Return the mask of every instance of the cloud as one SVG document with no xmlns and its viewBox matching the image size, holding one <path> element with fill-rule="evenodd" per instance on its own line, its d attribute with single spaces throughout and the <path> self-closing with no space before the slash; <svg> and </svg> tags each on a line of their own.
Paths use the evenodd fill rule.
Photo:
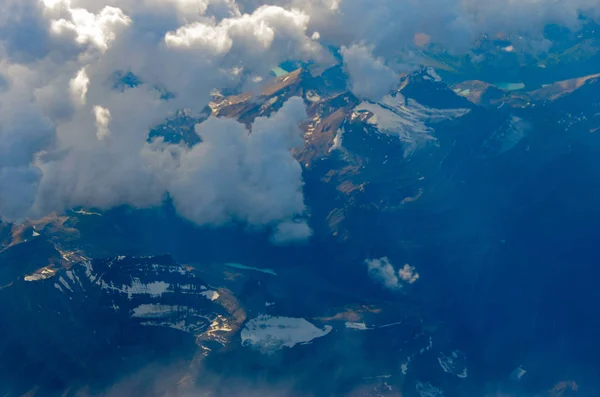
<svg viewBox="0 0 600 397">
<path fill-rule="evenodd" d="M 385 65 L 385 61 L 381 58 L 375 58 L 372 54 L 370 50 L 363 45 L 355 44 L 349 47 L 342 46 L 341 51 L 344 67 L 350 79 L 351 90 L 356 96 L 374 100 L 378 100 L 390 92 L 398 80 L 397 74 Z"/>
<path fill-rule="evenodd" d="M 276 244 L 287 244 L 301 241 L 305 241 L 312 235 L 312 231 L 306 221 L 307 220 L 295 220 L 293 221 L 288 221 L 280 223 L 275 229 L 271 241 Z"/>
<path fill-rule="evenodd" d="M 94 111 L 96 122 L 97 131 L 96 134 L 98 140 L 103 140 L 110 135 L 109 125 L 111 116 L 109 110 L 100 106 L 94 106 Z"/>
<path fill-rule="evenodd" d="M 2 43 L 2 58 L 17 62 L 26 63 L 34 61 L 48 55 L 52 47 L 52 39 L 49 30 L 49 21 L 43 16 L 43 3 L 32 0 L 25 0 L 21 1 L 11 0 L 0 2 L 0 40 Z"/>
<path fill-rule="evenodd" d="M 0 93 L 0 219 L 12 220 L 39 216 L 78 205 L 105 208 L 123 204 L 139 207 L 160 206 L 167 193 L 172 197 L 180 214 L 196 223 L 217 225 L 237 221 L 258 227 L 274 227 L 276 242 L 307 238 L 311 232 L 303 218 L 306 214 L 302 190 L 302 169 L 290 154 L 290 150 L 303 144 L 297 125 L 306 116 L 302 99 L 292 100 L 269 119 L 256 119 L 251 132 L 243 125 L 231 120 L 210 119 L 196 128 L 203 142 L 193 148 L 159 142 L 147 143 L 148 131 L 183 107 L 200 114 L 208 103 L 211 90 L 235 87 L 244 81 L 242 71 L 266 77 L 271 68 L 288 59 L 321 59 L 326 53 L 318 43 L 307 35 L 308 16 L 301 11 L 273 6 L 260 7 L 248 14 L 242 14 L 234 1 L 223 0 L 191 1 L 115 1 L 111 6 L 83 0 L 25 1 L 0 5 L 15 21 L 4 19 L 0 33 L 0 53 L 7 55 L 0 63 L 2 86 Z M 121 91 L 114 90 L 110 81 L 118 71 L 133 72 L 144 84 Z M 23 23 L 35 27 L 27 37 L 40 46 L 21 46 Z M 165 102 L 156 87 L 172 92 L 174 98 Z"/>
<path fill-rule="evenodd" d="M 14 167 L 0 167 L 0 207 L 2 210 L 2 215 L 8 219 L 20 217 L 23 213 L 27 212 L 33 204 L 38 184 L 41 177 L 39 170 L 26 166 L 18 166 Z"/>
<path fill-rule="evenodd" d="M 91 46 L 95 47 L 100 51 L 106 51 L 110 43 L 115 40 L 119 29 L 128 25 L 133 21 L 119 8 L 106 6 L 97 14 L 92 13 L 83 8 L 74 8 L 66 7 L 68 17 L 53 20 L 51 24 L 51 33 L 60 36 L 62 35 L 71 36 L 77 44 L 84 46 Z"/>
<path fill-rule="evenodd" d="M 395 270 L 387 257 L 382 257 L 384 258 L 367 260 L 366 262 L 368 269 L 369 275 L 376 281 L 382 284 L 387 288 L 392 289 L 396 289 L 400 287 L 399 280 Z"/>
<path fill-rule="evenodd" d="M 77 74 L 70 82 L 69 89 L 70 87 L 71 95 L 73 96 L 72 101 L 77 104 L 85 105 L 86 101 L 86 96 L 89 84 L 89 79 L 86 73 L 85 68 L 82 68 Z"/>
<path fill-rule="evenodd" d="M 106 113 L 104 108 L 96 107 L 96 123 L 88 122 L 87 131 L 79 129 L 78 133 L 98 136 L 94 141 L 84 140 L 85 146 L 69 151 L 42 166 L 44 176 L 41 182 L 36 203 L 41 214 L 57 208 L 63 209 L 78 205 L 104 209 L 123 203 L 144 207 L 159 205 L 168 192 L 179 214 L 185 218 L 202 225 L 221 225 L 234 221 L 260 227 L 272 226 L 304 216 L 306 211 L 302 191 L 302 168 L 290 153 L 291 149 L 303 144 L 298 124 L 306 117 L 303 101 L 299 98 L 292 98 L 276 113 L 269 118 L 256 118 L 250 133 L 244 125 L 234 120 L 211 118 L 196 126 L 196 131 L 203 141 L 191 148 L 184 145 L 168 144 L 161 140 L 152 143 L 138 142 L 130 137 L 120 135 L 116 125 L 126 128 L 126 122 L 135 119 L 147 109 L 147 104 L 139 104 L 138 108 Z M 133 88 L 132 93 L 132 99 L 137 97 Z M 75 123 L 78 129 L 84 123 Z M 282 225 L 284 231 L 290 228 Z"/>
<path fill-rule="evenodd" d="M 415 282 L 420 278 L 414 267 L 407 264 L 397 271 L 387 257 L 381 257 L 383 258 L 366 260 L 365 262 L 367 266 L 369 274 L 373 280 L 381 284 L 385 287 L 392 290 L 397 290 L 403 287 L 404 282 L 411 284 Z"/>
<path fill-rule="evenodd" d="M 211 118 L 196 126 L 196 132 L 203 141 L 194 147 L 166 145 L 160 141 L 151 146 L 146 154 L 161 177 L 179 213 L 186 218 L 200 224 L 222 225 L 233 220 L 257 226 L 277 225 L 274 240 L 278 242 L 307 239 L 310 235 L 310 230 L 304 221 L 293 221 L 298 217 L 305 215 L 306 209 L 302 192 L 303 185 L 301 165 L 291 155 L 290 150 L 303 144 L 298 124 L 307 117 L 302 98 L 294 97 L 284 104 L 280 110 L 269 118 L 257 118 L 252 126 L 252 133 L 242 124 L 234 120 Z"/>
<path fill-rule="evenodd" d="M 415 267 L 408 265 L 410 264 L 405 264 L 398 272 L 399 275 L 402 280 L 407 282 L 411 284 L 415 282 L 419 279 L 419 275 L 416 271 Z"/>
</svg>

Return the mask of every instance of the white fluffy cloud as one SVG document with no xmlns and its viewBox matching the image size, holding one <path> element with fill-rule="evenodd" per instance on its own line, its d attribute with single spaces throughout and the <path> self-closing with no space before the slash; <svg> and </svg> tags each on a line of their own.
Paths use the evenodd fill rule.
<svg viewBox="0 0 600 397">
<path fill-rule="evenodd" d="M 210 118 L 205 122 L 196 126 L 196 131 L 202 139 L 201 143 L 190 149 L 183 145 L 176 147 L 158 142 L 146 154 L 164 176 L 164 182 L 180 214 L 198 224 L 224 224 L 232 219 L 259 226 L 280 223 L 275 236 L 278 242 L 300 239 L 297 231 L 293 230 L 292 224 L 299 228 L 307 227 L 304 221 L 294 219 L 306 213 L 302 190 L 302 168 L 290 153 L 290 149 L 303 145 L 298 125 L 306 116 L 303 100 L 299 98 L 292 98 L 275 114 L 269 118 L 256 118 L 250 134 L 244 125 L 234 120 Z M 304 238 L 309 236 L 305 231 Z"/>
<path fill-rule="evenodd" d="M 543 25 L 551 22 L 577 26 L 582 13 L 592 18 L 600 18 L 600 7 L 596 0 L 555 1 L 551 0 L 431 0 L 400 2 L 393 0 L 118 0 L 6 0 L 0 3 L 0 218 L 14 220 L 80 205 L 106 208 L 124 203 L 139 207 L 160 205 L 168 191 L 182 216 L 199 223 L 219 224 L 234 220 L 261 227 L 274 227 L 273 242 L 303 239 L 311 234 L 305 219 L 301 168 L 289 154 L 291 148 L 301 144 L 295 125 L 304 115 L 300 100 L 294 100 L 269 119 L 257 119 L 251 134 L 235 121 L 209 120 L 197 128 L 204 141 L 192 149 L 162 142 L 147 143 L 148 131 L 181 108 L 198 114 L 206 107 L 213 89 L 231 89 L 245 85 L 248 75 L 257 82 L 279 63 L 289 59 L 331 63 L 328 45 L 339 48 L 356 94 L 374 99 L 394 85 L 398 51 L 411 46 L 415 34 L 455 48 L 466 46 L 481 33 L 520 33 L 539 41 Z M 112 88 L 115 72 L 133 72 L 144 84 L 123 91 Z M 409 268 L 394 276 L 410 283 L 413 271 Z M 160 97 L 166 90 L 174 96 L 167 102 Z M 385 263 L 379 271 L 385 275 Z"/>
<path fill-rule="evenodd" d="M 97 130 L 96 135 L 98 140 L 103 140 L 110 135 L 109 125 L 111 116 L 109 110 L 100 106 L 94 106 L 94 112 L 96 120 L 96 124 Z"/>
<path fill-rule="evenodd" d="M 392 88 L 397 84 L 398 80 L 396 73 L 386 66 L 384 58 L 375 58 L 369 49 L 363 45 L 355 44 L 349 47 L 342 46 L 341 51 L 343 58 L 343 64 L 350 81 L 350 87 L 353 93 L 359 97 L 375 100 L 377 101 L 389 93 Z"/>
<path fill-rule="evenodd" d="M 241 82 L 241 70 L 257 76 L 266 75 L 271 68 L 288 59 L 321 59 L 326 53 L 317 42 L 307 35 L 308 16 L 301 11 L 272 6 L 260 7 L 249 14 L 241 13 L 236 3 L 228 0 L 116 1 L 111 6 L 83 0 L 25 0 L 21 2 L 11 0 L 0 7 L 4 12 L 0 22 L 0 74 L 3 83 L 0 92 L 0 218 L 14 220 L 80 205 L 104 208 L 125 204 L 141 207 L 160 205 L 166 194 L 170 195 L 181 215 L 199 224 L 221 224 L 234 220 L 260 227 L 273 226 L 276 243 L 309 237 L 310 232 L 305 219 L 301 168 L 289 151 L 303 143 L 297 125 L 306 116 L 302 100 L 295 98 L 269 119 L 256 119 L 251 135 L 246 127 L 232 120 L 210 119 L 196 128 L 203 142 L 191 148 L 161 142 L 147 143 L 148 131 L 178 109 L 187 108 L 197 113 L 207 105 L 211 90 L 235 86 Z M 131 71 L 145 84 L 121 91 L 113 89 L 111 81 L 119 71 Z M 157 86 L 174 94 L 174 100 L 161 100 Z M 25 33 L 34 44 L 26 46 Z"/>
<path fill-rule="evenodd" d="M 415 267 L 408 265 L 410 264 L 405 264 L 398 272 L 399 275 L 402 280 L 411 284 L 415 282 L 419 279 L 419 275 L 416 271 Z"/>
<path fill-rule="evenodd" d="M 83 8 L 74 8 L 66 7 L 67 17 L 54 20 L 51 23 L 51 33 L 58 35 L 69 35 L 73 37 L 76 43 L 83 45 L 88 45 L 95 46 L 98 50 L 103 51 L 107 50 L 110 43 L 115 40 L 119 28 L 131 24 L 131 19 L 123 13 L 121 9 L 113 7 L 105 6 L 98 14 L 94 14 Z M 49 8 L 59 7 L 61 4 L 52 4 Z"/>
<path fill-rule="evenodd" d="M 419 279 L 419 275 L 414 267 L 407 264 L 397 271 L 387 257 L 383 257 L 378 259 L 365 260 L 369 274 L 373 280 L 381 284 L 387 288 L 393 290 L 401 289 L 404 283 L 412 284 Z"/>
</svg>

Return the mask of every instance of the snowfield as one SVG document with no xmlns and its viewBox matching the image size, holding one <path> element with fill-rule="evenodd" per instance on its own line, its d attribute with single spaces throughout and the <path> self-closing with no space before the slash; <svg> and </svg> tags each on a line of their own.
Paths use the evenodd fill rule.
<svg viewBox="0 0 600 397">
<path fill-rule="evenodd" d="M 267 354 L 272 353 L 285 347 L 291 348 L 298 344 L 305 344 L 317 338 L 325 336 L 332 330 L 332 326 L 326 326 L 322 329 L 319 328 L 302 318 L 276 317 L 265 315 L 261 315 L 248 321 L 241 332 L 241 340 L 242 346 L 253 348 Z"/>
</svg>

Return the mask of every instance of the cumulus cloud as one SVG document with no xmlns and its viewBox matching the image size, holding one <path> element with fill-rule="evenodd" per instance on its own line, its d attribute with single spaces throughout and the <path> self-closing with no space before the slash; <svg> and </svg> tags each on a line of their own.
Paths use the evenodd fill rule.
<svg viewBox="0 0 600 397">
<path fill-rule="evenodd" d="M 74 103 L 78 103 L 84 106 L 86 101 L 86 96 L 89 83 L 89 79 L 86 73 L 85 68 L 82 68 L 77 74 L 70 82 L 70 87 L 71 95 L 73 96 L 72 100 Z"/>
<path fill-rule="evenodd" d="M 419 275 L 414 267 L 407 264 L 397 271 L 387 257 L 383 257 L 378 259 L 370 259 L 365 261 L 369 274 L 373 280 L 381 284 L 387 288 L 393 290 L 401 289 L 404 283 L 412 284 L 419 279 Z"/>
<path fill-rule="evenodd" d="M 397 75 L 390 68 L 386 66 L 383 58 L 378 58 L 374 57 L 369 49 L 363 45 L 354 44 L 350 47 L 342 46 L 341 51 L 343 58 L 343 64 L 349 78 L 352 92 L 359 97 L 375 100 L 379 100 L 384 96 L 389 93 L 398 80 Z"/>
<path fill-rule="evenodd" d="M 405 264 L 398 272 L 399 275 L 402 280 L 407 282 L 411 284 L 415 282 L 419 279 L 419 275 L 416 271 L 415 267 L 408 265 L 410 264 Z"/>
<path fill-rule="evenodd" d="M 94 111 L 96 122 L 97 131 L 96 134 L 98 140 L 102 140 L 109 136 L 110 132 L 109 128 L 110 118 L 111 118 L 109 110 L 100 106 L 94 106 Z"/>
<path fill-rule="evenodd" d="M 196 132 L 203 139 L 201 143 L 191 148 L 184 145 L 176 147 L 158 141 L 146 154 L 160 172 L 164 183 L 181 215 L 199 224 L 224 224 L 234 219 L 251 225 L 264 226 L 278 224 L 274 239 L 278 242 L 305 239 L 311 234 L 304 221 L 292 222 L 294 218 L 303 216 L 306 210 L 302 190 L 303 185 L 301 165 L 291 155 L 290 150 L 303 144 L 298 124 L 307 117 L 302 98 L 295 97 L 286 102 L 280 110 L 269 118 L 257 118 L 253 124 L 251 134 L 242 123 L 233 120 L 212 118 L 196 126 Z"/>
<path fill-rule="evenodd" d="M 68 17 L 53 20 L 51 24 L 51 33 L 58 35 L 67 35 L 73 37 L 76 43 L 83 46 L 88 45 L 96 47 L 99 51 L 106 51 L 110 43 L 115 40 L 119 28 L 131 24 L 131 19 L 124 14 L 122 10 L 116 7 L 106 6 L 97 14 L 92 13 L 83 8 L 74 8 L 66 7 Z M 56 7 L 53 3 L 51 8 Z"/>
<path fill-rule="evenodd" d="M 203 142 L 191 148 L 159 142 L 147 143 L 148 131 L 178 109 L 187 108 L 199 114 L 207 104 L 212 89 L 232 87 L 242 82 L 240 70 L 265 77 L 271 68 L 288 59 L 319 59 L 327 52 L 307 34 L 308 16 L 301 11 L 274 6 L 259 7 L 250 14 L 242 14 L 234 1 L 222 0 L 191 1 L 117 1 L 108 6 L 85 0 L 25 0 L 0 6 L 17 21 L 5 19 L 0 27 L 0 51 L 7 56 L 0 63 L 2 82 L 0 100 L 0 218 L 16 220 L 78 205 L 106 208 L 122 204 L 143 207 L 160 205 L 168 193 L 181 215 L 199 224 L 221 224 L 236 220 L 254 226 L 275 228 L 274 241 L 281 242 L 306 238 L 311 233 L 303 217 L 306 211 L 302 193 L 302 169 L 289 153 L 291 149 L 303 144 L 297 125 L 306 116 L 302 99 L 292 100 L 270 119 L 256 119 L 251 134 L 246 127 L 232 120 L 209 119 L 196 128 Z M 133 72 L 145 84 L 121 91 L 114 90 L 110 81 L 119 70 Z M 35 34 L 28 38 L 42 44 L 40 48 L 22 46 L 19 31 L 27 21 L 35 24 Z M 164 101 L 157 87 L 173 94 L 173 100 Z M 152 24 L 166 9 L 164 24 Z"/>
</svg>

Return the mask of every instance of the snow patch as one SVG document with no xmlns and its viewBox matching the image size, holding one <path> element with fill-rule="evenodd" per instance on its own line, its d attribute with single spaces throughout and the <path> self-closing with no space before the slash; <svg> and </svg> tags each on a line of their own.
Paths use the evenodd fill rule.
<svg viewBox="0 0 600 397">
<path fill-rule="evenodd" d="M 432 337 L 430 335 L 428 344 L 427 346 L 420 349 L 420 354 L 424 354 L 426 351 L 430 351 L 432 349 L 433 345 Z"/>
<path fill-rule="evenodd" d="M 402 364 L 401 367 L 401 371 L 403 375 L 407 375 L 408 369 L 410 364 L 412 360 L 412 356 L 410 356 L 406 359 L 408 360 Z"/>
<path fill-rule="evenodd" d="M 43 280 L 53 277 L 56 273 L 56 269 L 53 269 L 49 267 L 45 267 L 41 269 L 40 269 L 33 274 L 24 277 L 24 281 L 31 282 Z"/>
<path fill-rule="evenodd" d="M 75 280 L 73 272 L 70 270 L 69 270 L 65 273 L 69 279 L 73 282 L 75 282 Z"/>
<path fill-rule="evenodd" d="M 133 309 L 130 313 L 130 317 L 145 320 L 139 324 L 146 326 L 163 327 L 170 328 L 197 335 L 204 334 L 204 339 L 212 339 L 224 344 L 226 340 L 222 335 L 212 335 L 218 331 L 232 331 L 225 319 L 220 315 L 215 319 L 212 315 L 203 313 L 192 307 L 181 305 L 141 304 Z M 211 323 L 207 330 L 206 324 L 201 318 Z"/>
<path fill-rule="evenodd" d="M 425 70 L 426 76 L 425 74 L 424 79 L 428 80 L 432 80 L 437 82 L 441 82 L 443 80 L 442 79 L 436 72 L 432 67 L 427 67 Z"/>
<path fill-rule="evenodd" d="M 450 356 L 446 356 L 442 351 L 438 357 L 438 362 L 444 372 L 454 375 L 460 378 L 467 378 L 468 374 L 468 371 L 466 367 L 466 355 L 462 352 L 458 350 L 452 352 Z"/>
<path fill-rule="evenodd" d="M 418 392 L 421 397 L 443 397 L 444 395 L 443 391 L 440 389 L 427 382 L 425 383 L 421 382 L 417 382 L 416 387 L 417 392 Z"/>
<path fill-rule="evenodd" d="M 67 277 L 73 282 L 71 283 L 77 283 L 80 287 L 81 289 L 85 291 L 85 289 L 82 283 L 77 274 L 71 270 L 66 271 L 66 273 Z"/>
<path fill-rule="evenodd" d="M 170 284 L 162 281 L 158 281 L 145 284 L 141 282 L 139 278 L 134 278 L 131 285 L 123 285 L 120 287 L 115 286 L 111 281 L 110 285 L 103 280 L 100 281 L 101 288 L 105 290 L 112 290 L 123 294 L 127 294 L 129 299 L 133 299 L 133 295 L 149 295 L 153 297 L 159 297 L 168 291 Z"/>
<path fill-rule="evenodd" d="M 194 294 L 198 293 L 198 289 L 200 289 L 200 291 L 207 291 L 208 289 L 207 287 L 202 285 L 198 287 L 197 285 L 193 284 L 180 284 L 182 285 L 177 285 L 177 286 L 182 293 L 193 294 Z"/>
<path fill-rule="evenodd" d="M 199 293 L 208 299 L 212 301 L 214 301 L 220 297 L 218 296 L 220 296 L 218 292 L 213 290 L 209 290 Z"/>
<path fill-rule="evenodd" d="M 331 332 L 332 327 L 328 325 L 321 329 L 302 318 L 276 317 L 265 315 L 261 315 L 247 322 L 241 333 L 242 346 L 255 348 L 263 353 L 272 353 L 285 347 L 290 348 L 298 344 L 305 344 L 313 340 L 324 336 Z"/>
<path fill-rule="evenodd" d="M 393 95 L 387 95 L 378 103 L 364 101 L 354 108 L 355 112 L 367 111 L 373 114 L 367 121 L 382 133 L 392 136 L 397 136 L 405 144 L 404 157 L 408 157 L 429 144 L 438 140 L 433 135 L 434 129 L 428 125 L 461 117 L 470 112 L 470 109 L 436 109 L 426 107 L 411 99 L 406 99 L 402 94 L 398 93 Z"/>
<path fill-rule="evenodd" d="M 346 328 L 358 330 L 367 330 L 371 329 L 370 327 L 369 329 L 365 323 L 350 322 L 346 322 L 345 325 Z"/>
<path fill-rule="evenodd" d="M 66 280 L 61 276 L 59 278 L 60 285 L 61 283 L 63 287 L 71 292 L 73 292 L 72 288 L 70 286 Z"/>
<path fill-rule="evenodd" d="M 453 90 L 457 95 L 462 96 L 464 97 L 469 95 L 471 93 L 471 89 L 460 89 L 458 88 Z"/>
<path fill-rule="evenodd" d="M 90 261 L 86 261 L 82 263 L 85 268 L 85 272 L 86 276 L 90 281 L 90 282 L 95 283 L 97 278 L 97 276 L 94 272 L 93 266 L 91 262 Z"/>
<path fill-rule="evenodd" d="M 138 318 L 156 318 L 165 317 L 173 313 L 181 312 L 183 310 L 178 306 L 165 305 L 155 304 L 141 304 L 133 309 L 132 312 L 131 317 Z"/>
<path fill-rule="evenodd" d="M 321 98 L 315 91 L 311 90 L 309 90 L 306 94 L 305 96 L 308 101 L 313 102 L 317 102 L 321 100 Z"/>
<path fill-rule="evenodd" d="M 328 149 L 330 153 L 335 150 L 340 149 L 342 148 L 342 144 L 343 136 L 344 132 L 345 132 L 343 128 L 339 128 L 336 133 L 334 137 L 332 146 Z"/>
</svg>

